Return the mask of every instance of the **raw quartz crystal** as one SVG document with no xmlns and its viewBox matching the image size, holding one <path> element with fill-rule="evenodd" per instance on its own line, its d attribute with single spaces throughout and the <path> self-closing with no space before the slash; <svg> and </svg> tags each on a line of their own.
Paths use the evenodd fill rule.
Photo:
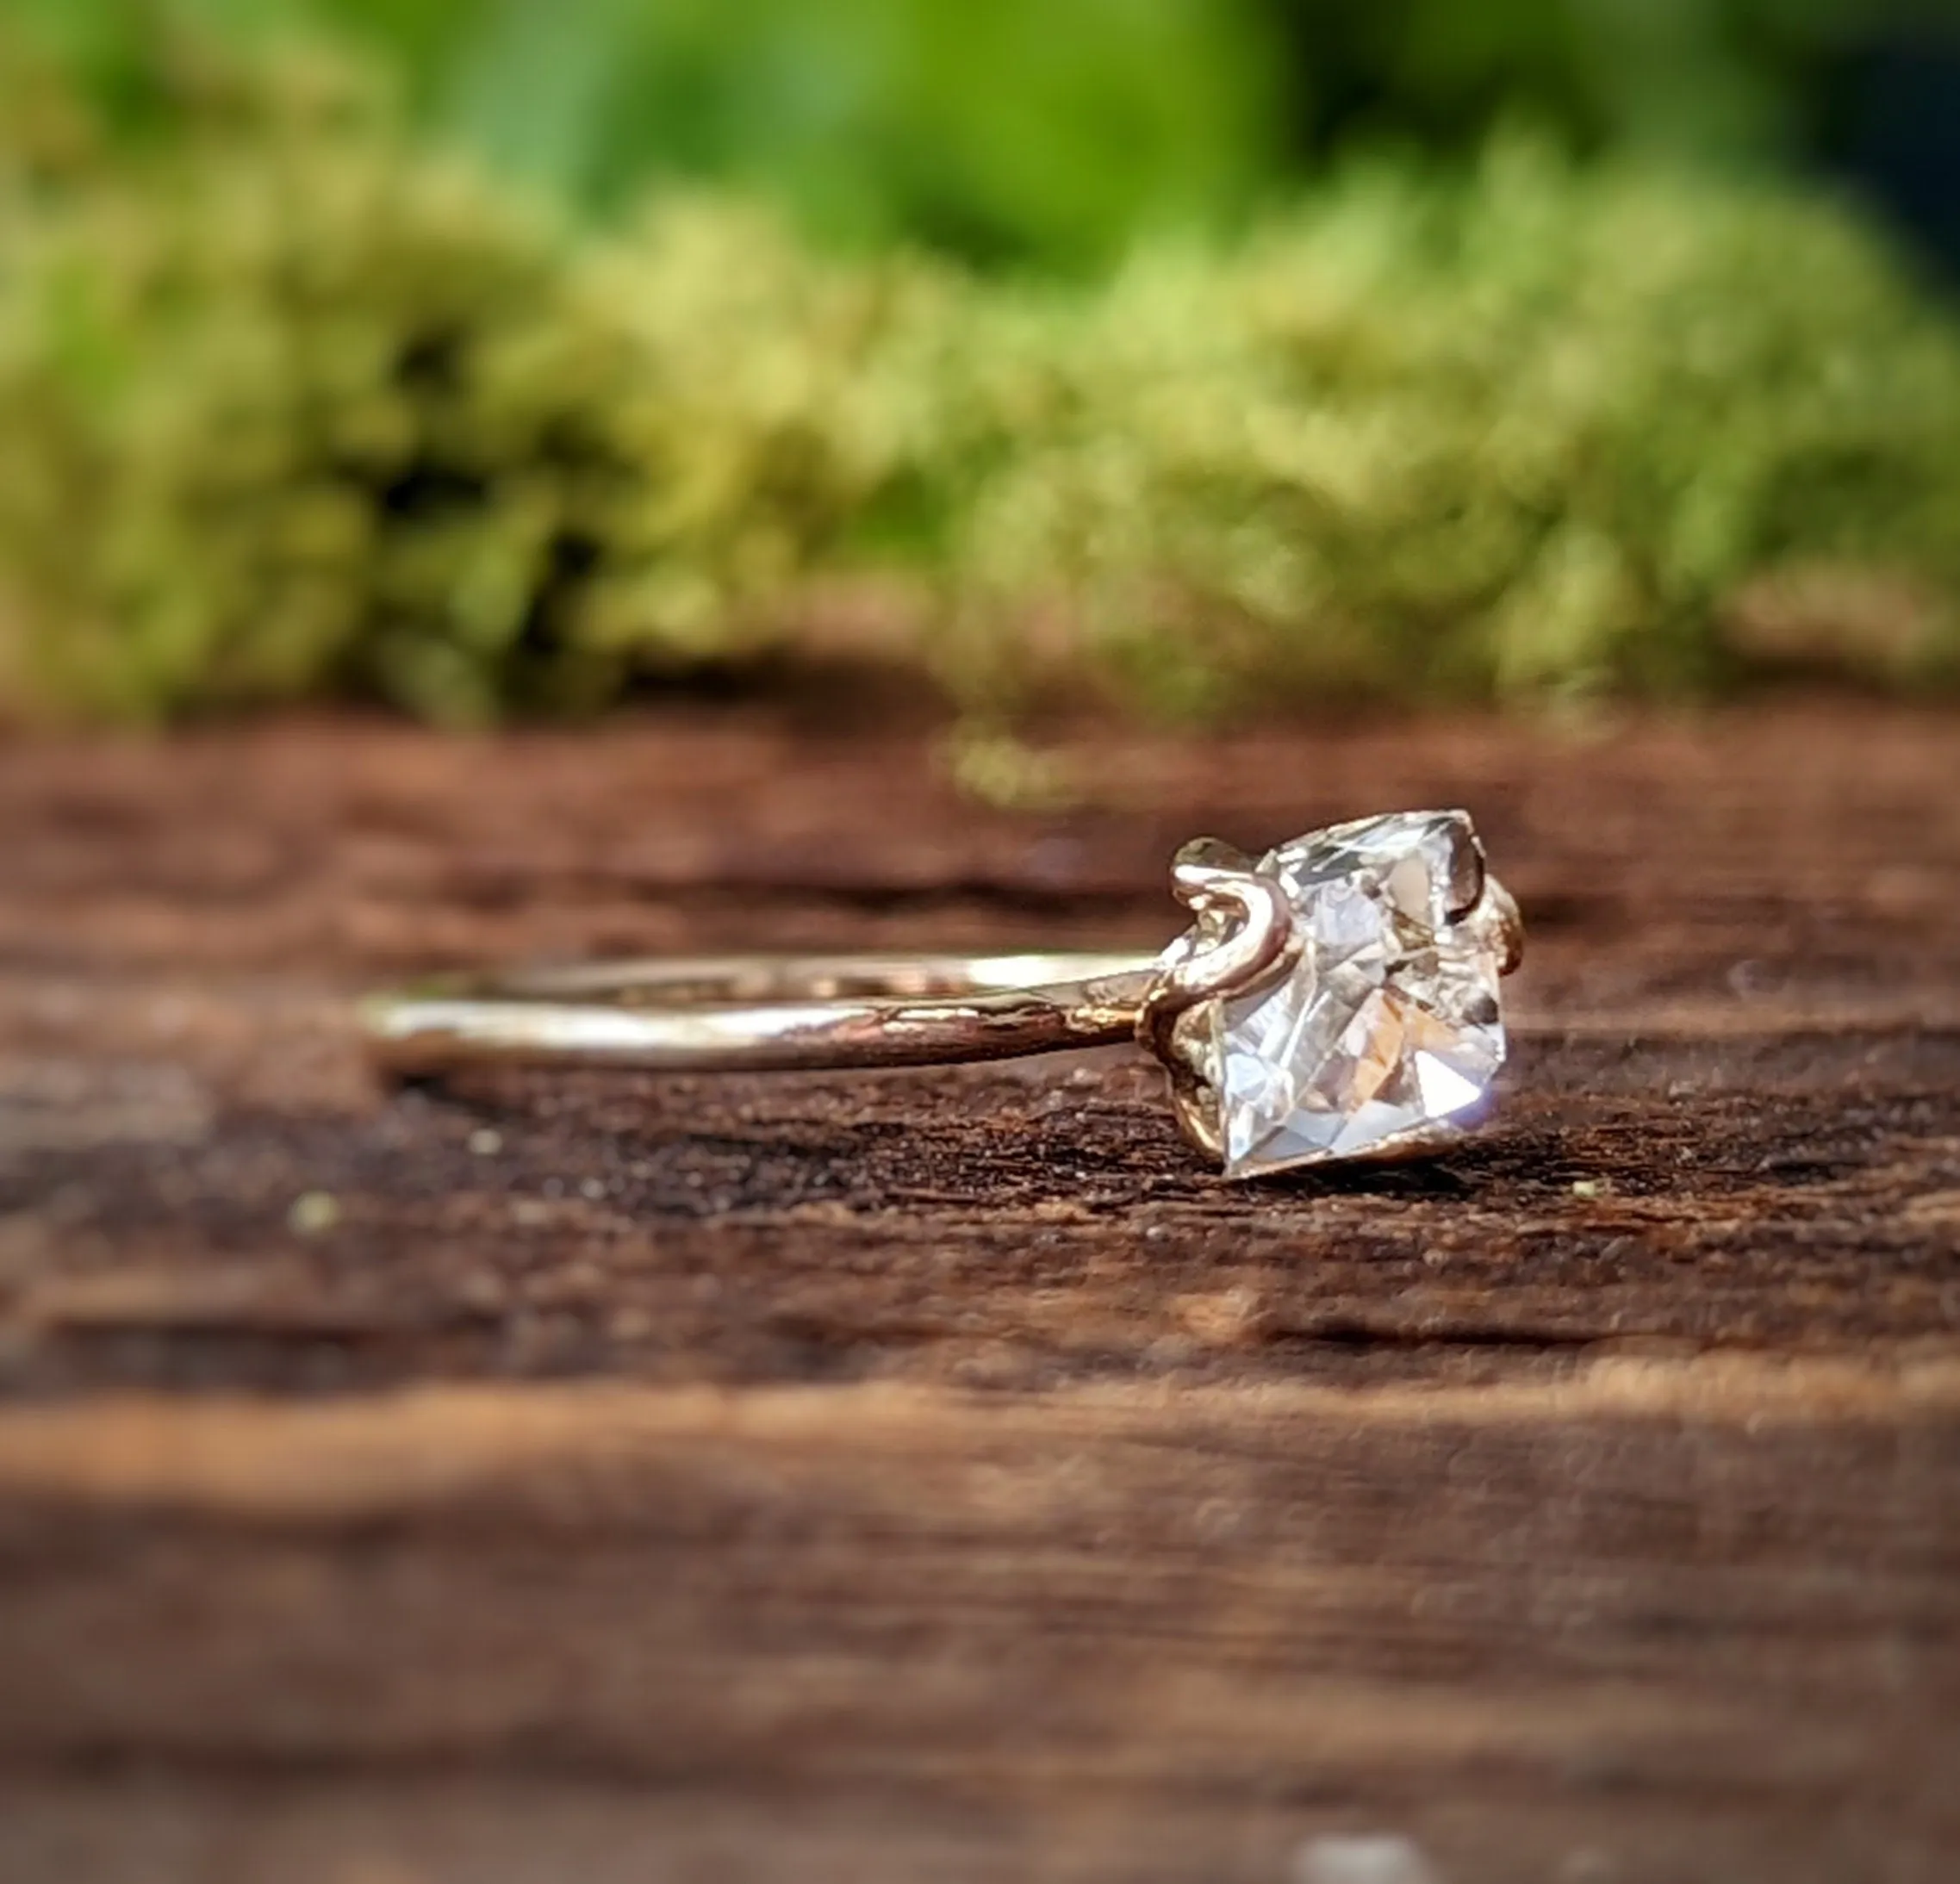
<svg viewBox="0 0 1960 1884">
<path fill-rule="evenodd" d="M 1483 886 L 1482 860 L 1465 813 L 1428 811 L 1372 818 L 1310 834 L 1271 851 L 1257 867 L 1285 885 L 1302 945 L 1297 966 L 1274 987 L 1218 1003 L 1214 1044 L 1227 1176 L 1248 1177 L 1313 1161 L 1392 1152 L 1440 1135 L 1482 1101 L 1506 1051 L 1498 1003 L 1499 954 L 1486 938 L 1452 918 L 1474 903 Z"/>
</svg>

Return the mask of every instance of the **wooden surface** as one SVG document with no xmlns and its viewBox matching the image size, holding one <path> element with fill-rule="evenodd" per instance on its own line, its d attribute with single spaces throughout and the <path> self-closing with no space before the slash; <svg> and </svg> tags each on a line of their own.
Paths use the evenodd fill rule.
<svg viewBox="0 0 1960 1884">
<path fill-rule="evenodd" d="M 1945 1882 L 1960 1832 L 1960 720 L 1842 703 L 1559 734 L 1459 724 L 1072 747 L 1079 805 L 1040 818 L 977 810 L 949 793 L 924 739 L 831 737 L 731 708 L 586 735 L 461 743 L 356 724 L 0 749 L 0 1880 L 376 1884 L 638 1880 L 1192 1880 L 1202 1884 Z M 1153 942 L 1178 925 L 1162 883 L 1168 850 L 1199 830 L 1255 845 L 1344 814 L 1456 802 L 1470 806 L 1532 930 L 1501 1110 L 1473 1141 L 1433 1164 L 1225 1188 L 1179 1145 L 1150 1073 L 1119 1054 L 880 1078 L 495 1078 L 388 1095 L 368 1081 L 345 1022 L 348 994 L 409 969 L 492 959 L 688 947 Z"/>
</svg>

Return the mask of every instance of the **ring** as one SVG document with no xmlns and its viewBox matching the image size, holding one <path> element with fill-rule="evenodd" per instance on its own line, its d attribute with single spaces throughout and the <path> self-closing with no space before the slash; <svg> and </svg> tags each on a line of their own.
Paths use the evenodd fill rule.
<svg viewBox="0 0 1960 1884">
<path fill-rule="evenodd" d="M 1159 954 L 1042 953 L 969 956 L 736 955 L 576 965 L 370 999 L 362 1017 L 375 1059 L 389 1073 L 419 1079 L 475 1064 L 701 1072 L 903 1066 L 991 1060 L 1136 1040 L 1164 1066 L 1182 1133 L 1235 1179 L 1342 1160 L 1408 1157 L 1454 1140 L 1481 1110 L 1507 1050 L 1497 984 L 1521 959 L 1522 925 L 1515 903 L 1490 874 L 1468 814 L 1448 811 L 1395 813 L 1316 830 L 1254 859 L 1216 838 L 1186 843 L 1172 862 L 1172 890 L 1195 920 Z"/>
</svg>

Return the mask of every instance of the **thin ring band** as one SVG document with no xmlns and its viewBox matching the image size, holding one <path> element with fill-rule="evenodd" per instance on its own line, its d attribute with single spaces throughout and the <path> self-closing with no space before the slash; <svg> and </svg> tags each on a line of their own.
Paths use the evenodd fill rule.
<svg viewBox="0 0 1960 1884">
<path fill-rule="evenodd" d="M 420 993 L 376 997 L 363 1015 L 376 1061 L 392 1073 L 420 1078 L 473 1064 L 676 1071 L 898 1067 L 1014 1057 L 1131 1041 L 1159 968 L 1150 954 L 1026 953 L 1014 954 L 920 956 L 840 955 L 694 957 L 541 969 Z"/>
</svg>

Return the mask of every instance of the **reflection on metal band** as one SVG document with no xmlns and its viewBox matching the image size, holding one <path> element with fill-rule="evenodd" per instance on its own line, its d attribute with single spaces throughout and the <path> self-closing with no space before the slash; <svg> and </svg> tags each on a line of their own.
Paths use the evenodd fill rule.
<svg viewBox="0 0 1960 1884">
<path fill-rule="evenodd" d="M 1130 1040 L 1158 967 L 1153 955 L 1062 953 L 966 956 L 745 956 L 688 958 L 542 969 L 370 1001 L 362 1017 L 375 1058 L 389 1071 L 416 1076 L 482 1062 L 674 1070 L 752 1070 L 908 1066 L 1011 1057 Z"/>
</svg>

